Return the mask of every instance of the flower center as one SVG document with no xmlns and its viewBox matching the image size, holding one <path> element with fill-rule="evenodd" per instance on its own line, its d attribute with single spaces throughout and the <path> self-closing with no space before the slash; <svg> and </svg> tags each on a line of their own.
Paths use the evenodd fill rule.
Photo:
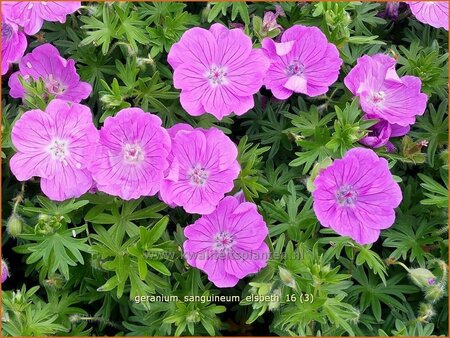
<svg viewBox="0 0 450 338">
<path fill-rule="evenodd" d="M 144 153 L 141 147 L 137 144 L 125 144 L 124 149 L 124 158 L 125 162 L 132 164 L 136 164 L 142 162 L 144 159 Z"/>
<path fill-rule="evenodd" d="M 357 200 L 357 193 L 353 187 L 349 185 L 344 185 L 339 188 L 336 192 L 336 198 L 340 206 L 354 206 Z"/>
<path fill-rule="evenodd" d="M 2 23 L 2 40 L 5 41 L 11 39 L 12 35 L 13 35 L 13 31 L 12 26 L 6 23 Z"/>
<path fill-rule="evenodd" d="M 376 106 L 380 106 L 385 100 L 385 92 L 381 91 L 373 93 L 371 99 L 372 103 Z"/>
<path fill-rule="evenodd" d="M 235 242 L 231 234 L 225 231 L 224 231 L 217 233 L 214 237 L 213 250 L 223 252 L 227 252 L 232 248 L 235 243 Z"/>
<path fill-rule="evenodd" d="M 212 86 L 227 84 L 228 82 L 226 78 L 227 74 L 226 69 L 223 67 L 213 65 L 206 73 L 206 77 L 209 81 Z"/>
<path fill-rule="evenodd" d="M 45 81 L 45 86 L 47 90 L 50 94 L 57 95 L 63 94 L 66 90 L 66 89 L 59 80 L 55 79 L 52 74 L 50 74 Z"/>
<path fill-rule="evenodd" d="M 305 69 L 302 63 L 301 64 L 298 60 L 294 60 L 286 67 L 286 71 L 287 75 L 291 76 L 295 75 L 298 76 L 302 76 L 305 70 Z"/>
<path fill-rule="evenodd" d="M 67 165 L 67 162 L 66 157 L 67 157 L 69 153 L 68 146 L 68 142 L 64 140 L 56 139 L 54 139 L 50 144 L 47 150 L 50 154 L 53 160 L 59 161 L 63 163 L 65 165 Z"/>
<path fill-rule="evenodd" d="M 207 170 L 199 165 L 197 165 L 188 172 L 188 176 L 191 183 L 192 184 L 198 186 L 204 186 L 206 183 L 207 179 L 209 176 L 209 174 Z"/>
</svg>

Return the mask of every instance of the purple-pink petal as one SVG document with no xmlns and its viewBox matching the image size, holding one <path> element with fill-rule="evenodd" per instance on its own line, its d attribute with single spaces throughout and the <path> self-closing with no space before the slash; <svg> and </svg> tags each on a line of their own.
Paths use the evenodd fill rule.
<svg viewBox="0 0 450 338">
<path fill-rule="evenodd" d="M 233 113 L 240 115 L 244 114 L 254 106 L 253 95 L 262 87 L 264 74 L 269 65 L 269 61 L 260 50 L 253 49 L 251 39 L 240 29 L 229 29 L 220 24 L 213 24 L 208 31 L 202 28 L 193 28 L 185 32 L 180 41 L 174 44 L 169 53 L 167 60 L 174 70 L 174 84 L 175 88 L 181 89 L 180 102 L 183 108 L 192 116 L 198 116 L 208 112 L 220 120 Z"/>
<path fill-rule="evenodd" d="M 421 92 L 421 81 L 418 77 L 410 76 L 404 76 L 400 78 L 395 71 L 395 60 L 385 55 L 378 54 L 373 56 L 366 55 L 358 59 L 356 65 L 349 73 L 344 80 L 345 85 L 354 95 L 359 97 L 362 110 L 373 118 L 376 118 L 404 127 L 415 123 L 416 117 L 421 115 L 425 112 L 428 96 Z"/>
<path fill-rule="evenodd" d="M 299 25 L 295 25 L 284 32 L 279 43 L 267 38 L 262 43 L 265 54 L 272 61 L 265 77 L 264 84 L 266 88 L 271 90 L 274 96 L 279 99 L 286 99 L 294 93 L 301 93 L 311 96 L 316 96 L 321 95 L 328 91 L 329 86 L 337 80 L 342 61 L 339 56 L 339 52 L 335 46 L 327 41 L 326 37 L 317 27 L 307 27 Z"/>
<path fill-rule="evenodd" d="M 387 160 L 378 157 L 371 149 L 353 148 L 340 160 L 335 160 L 333 164 L 320 172 L 314 182 L 315 188 L 313 195 L 314 200 L 313 209 L 320 223 L 326 227 L 330 227 L 340 235 L 350 237 L 360 244 L 374 243 L 378 238 L 381 230 L 391 227 L 395 220 L 395 209 L 400 203 L 402 199 L 402 194 L 399 186 L 394 180 L 389 170 Z"/>
<path fill-rule="evenodd" d="M 2 2 L 2 13 L 10 20 L 24 28 L 24 32 L 28 35 L 36 34 L 41 28 L 45 20 L 46 21 L 58 21 L 62 23 L 66 22 L 66 16 L 78 10 L 81 6 L 81 2 L 75 1 L 48 1 L 33 2 L 21 1 L 10 1 L 6 2 Z"/>
<path fill-rule="evenodd" d="M 419 21 L 423 23 L 428 24 L 436 28 L 445 28 L 448 32 L 449 26 L 449 18 L 448 1 L 410 1 L 406 3 L 408 3 L 413 14 L 417 19 Z"/>
<path fill-rule="evenodd" d="M 208 279 L 218 287 L 234 287 L 239 280 L 250 274 L 256 273 L 267 265 L 270 250 L 264 241 L 268 234 L 268 230 L 266 224 L 253 203 L 241 202 L 235 197 L 229 195 L 219 203 L 213 213 L 203 216 L 194 223 L 185 228 L 184 233 L 187 238 L 183 246 L 185 258 L 189 264 L 203 271 L 208 275 Z"/>
<path fill-rule="evenodd" d="M 233 182 L 238 176 L 240 169 L 237 159 L 237 147 L 223 132 L 215 128 L 205 130 L 200 128 L 194 129 L 184 125 L 171 127 L 170 133 L 172 140 L 172 150 L 168 157 L 170 161 L 170 166 L 162 183 L 160 194 L 163 201 L 170 205 L 182 206 L 188 213 L 210 214 L 226 193 L 232 190 L 234 186 Z"/>
<path fill-rule="evenodd" d="M 80 196 L 89 190 L 92 185 L 92 178 L 87 168 L 92 160 L 98 140 L 98 132 L 93 124 L 91 110 L 87 107 L 76 103 L 55 99 L 50 102 L 45 111 L 37 110 L 26 111 L 14 125 L 11 134 L 12 143 L 18 152 L 10 159 L 10 169 L 19 181 L 25 181 L 34 176 L 41 178 L 41 187 L 44 193 L 51 199 L 59 201 Z"/>
<path fill-rule="evenodd" d="M 168 157 L 171 146 L 171 142 L 168 132 L 161 126 L 162 120 L 155 115 L 145 112 L 138 108 L 128 108 L 120 110 L 115 117 L 108 117 L 100 131 L 100 140 L 96 155 L 90 167 L 91 172 L 99 190 L 114 196 L 118 196 L 125 200 L 136 199 L 142 196 L 153 196 L 159 191 L 161 183 L 169 164 Z"/>
<path fill-rule="evenodd" d="M 61 57 L 58 50 L 50 44 L 44 44 L 35 48 L 32 52 L 25 55 L 21 60 L 19 64 L 19 71 L 12 74 L 9 80 L 8 84 L 10 88 L 10 95 L 15 98 L 22 98 L 26 95 L 24 89 L 20 83 L 18 77 L 20 76 L 25 80 L 32 79 L 36 81 L 40 79 L 43 80 L 46 90 L 57 98 L 78 103 L 89 96 L 92 90 L 91 85 L 85 82 L 80 81 L 80 78 L 75 69 L 75 61 L 71 59 L 67 60 Z"/>
<path fill-rule="evenodd" d="M 2 44 L 1 63 L 2 75 L 7 73 L 11 64 L 19 62 L 25 52 L 27 45 L 27 40 L 25 34 L 19 30 L 18 26 L 14 23 L 8 20 L 2 15 Z"/>
</svg>

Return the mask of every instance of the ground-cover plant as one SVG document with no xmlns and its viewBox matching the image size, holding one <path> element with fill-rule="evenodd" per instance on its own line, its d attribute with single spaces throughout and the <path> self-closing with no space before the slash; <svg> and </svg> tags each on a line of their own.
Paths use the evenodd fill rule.
<svg viewBox="0 0 450 338">
<path fill-rule="evenodd" d="M 277 335 L 282 336 L 413 336 L 448 335 L 448 2 L 256 2 L 186 2 L 2 2 L 2 334 L 7 336 L 82 335 L 153 336 Z"/>
</svg>

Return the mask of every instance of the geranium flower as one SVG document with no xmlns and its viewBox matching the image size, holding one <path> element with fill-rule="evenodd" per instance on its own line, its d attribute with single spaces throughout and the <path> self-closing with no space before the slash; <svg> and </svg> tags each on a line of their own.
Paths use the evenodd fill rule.
<svg viewBox="0 0 450 338">
<path fill-rule="evenodd" d="M 436 28 L 445 28 L 448 32 L 449 26 L 449 18 L 448 1 L 411 1 L 407 2 L 410 7 L 411 11 L 418 21 L 423 23 L 428 24 Z"/>
<path fill-rule="evenodd" d="M 62 23 L 66 22 L 66 16 L 78 10 L 81 6 L 81 2 L 75 1 L 45 1 L 33 2 L 19 1 L 15 2 L 11 1 L 12 2 L 2 2 L 2 12 L 9 20 L 13 21 L 24 28 L 24 32 L 29 35 L 36 34 L 41 28 L 45 20 L 46 21 L 58 21 Z"/>
<path fill-rule="evenodd" d="M 264 82 L 265 87 L 271 90 L 274 96 L 279 99 L 286 99 L 294 93 L 301 93 L 311 96 L 316 96 L 324 94 L 328 91 L 328 87 L 337 80 L 342 61 L 339 56 L 339 52 L 335 46 L 327 41 L 326 37 L 317 27 L 307 27 L 299 25 L 294 25 L 283 33 L 280 44 L 271 39 L 265 38 L 262 43 L 265 54 L 271 59 L 271 64 L 267 72 Z"/>
<path fill-rule="evenodd" d="M 357 59 L 357 64 L 349 73 L 344 80 L 345 85 L 354 95 L 359 97 L 361 106 L 363 111 L 372 118 L 377 118 L 385 120 L 392 124 L 397 124 L 401 126 L 407 126 L 415 123 L 416 116 L 421 115 L 425 112 L 427 100 L 427 95 L 421 92 L 421 82 L 420 78 L 413 76 L 404 76 L 400 78 L 395 71 L 395 59 L 383 54 L 378 54 L 373 56 L 365 55 Z"/>
<path fill-rule="evenodd" d="M 208 214 L 212 212 L 226 193 L 232 190 L 234 186 L 233 181 L 239 176 L 240 166 L 236 159 L 238 153 L 236 145 L 221 131 L 215 128 L 185 130 L 186 126 L 178 130 L 172 140 L 172 152 L 170 156 L 171 161 L 170 170 L 161 187 L 161 197 L 166 204 L 181 206 L 189 213 Z"/>
<path fill-rule="evenodd" d="M 34 176 L 41 178 L 41 189 L 50 199 L 58 201 L 80 196 L 89 190 L 92 185 L 92 178 L 87 168 L 93 158 L 98 138 L 98 132 L 93 124 L 91 110 L 86 106 L 57 99 L 53 99 L 44 111 L 37 109 L 28 111 L 14 124 L 11 135 L 13 145 L 17 149 L 17 153 L 10 159 L 10 169 L 19 181 L 25 181 Z"/>
<path fill-rule="evenodd" d="M 174 70 L 173 80 L 175 88 L 181 89 L 180 100 L 182 106 L 191 116 L 198 116 L 208 112 L 220 120 L 233 112 L 237 115 L 242 115 L 254 106 L 253 95 L 259 90 L 263 83 L 263 77 L 268 67 L 269 63 L 260 49 L 252 49 L 252 40 L 240 29 L 228 29 L 220 24 L 213 24 L 209 30 L 197 27 L 190 29 L 184 33 L 180 41 L 172 46 L 168 56 L 168 61 Z"/>
<path fill-rule="evenodd" d="M 89 96 L 92 90 L 91 84 L 80 81 L 80 78 L 75 69 L 75 61 L 72 59 L 67 60 L 61 57 L 58 50 L 50 44 L 43 44 L 24 56 L 19 64 L 19 71 L 12 74 L 9 80 L 10 95 L 15 98 L 23 98 L 25 95 L 25 91 L 18 79 L 19 75 L 26 80 L 31 78 L 36 81 L 42 79 L 48 92 L 58 98 L 78 103 Z"/>
<path fill-rule="evenodd" d="M 15 63 L 19 61 L 23 55 L 27 47 L 27 40 L 25 35 L 23 32 L 19 31 L 18 27 L 15 23 L 11 22 L 2 16 L 2 47 L 1 62 L 2 76 L 8 72 L 10 64 Z"/>
<path fill-rule="evenodd" d="M 234 196 L 228 196 L 221 201 L 213 213 L 203 216 L 194 223 L 184 228 L 184 234 L 187 238 L 183 245 L 185 258 L 190 265 L 203 271 L 208 275 L 208 279 L 218 287 L 234 287 L 239 280 L 250 274 L 257 272 L 266 266 L 269 255 L 269 249 L 264 241 L 268 234 L 268 229 L 262 217 L 258 212 L 255 204 L 247 202 L 241 203 Z"/>
<path fill-rule="evenodd" d="M 389 170 L 387 160 L 378 157 L 371 149 L 353 148 L 347 152 L 343 158 L 335 161 L 332 165 L 321 171 L 314 181 L 315 189 L 312 194 L 314 199 L 313 208 L 320 223 L 325 227 L 330 227 L 340 235 L 350 237 L 360 244 L 374 243 L 378 238 L 382 229 L 390 228 L 395 220 L 395 209 L 400 203 L 402 199 L 402 194 L 399 186 L 394 180 Z"/>
<path fill-rule="evenodd" d="M 159 190 L 161 182 L 164 177 L 164 172 L 168 167 L 167 157 L 170 151 L 171 145 L 170 137 L 165 129 L 161 126 L 162 122 L 158 116 L 145 112 L 138 108 L 129 108 L 120 110 L 115 117 L 108 117 L 100 131 L 100 140 L 95 158 L 90 167 L 97 189 L 111 195 L 118 196 L 125 200 L 136 199 L 142 196 L 148 196 L 155 195 Z"/>
<path fill-rule="evenodd" d="M 378 148 L 386 145 L 387 150 L 390 152 L 394 151 L 395 147 L 390 141 L 390 137 L 397 137 L 406 135 L 410 131 L 410 126 L 400 126 L 395 124 L 391 124 L 385 120 L 381 120 L 371 127 L 370 127 L 370 133 L 359 141 L 360 143 L 373 148 Z"/>
</svg>

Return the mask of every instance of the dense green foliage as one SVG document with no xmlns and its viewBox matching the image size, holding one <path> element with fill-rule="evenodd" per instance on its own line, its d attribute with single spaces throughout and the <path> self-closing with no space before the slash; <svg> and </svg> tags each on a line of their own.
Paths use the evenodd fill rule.
<svg viewBox="0 0 450 338">
<path fill-rule="evenodd" d="M 278 18 L 278 23 L 286 29 L 296 23 L 318 26 L 338 48 L 344 63 L 339 79 L 324 96 L 312 98 L 297 94 L 282 102 L 270 98 L 270 92 L 263 89 L 255 98 L 255 109 L 240 117 L 228 117 L 219 122 L 211 114 L 192 118 L 180 107 L 179 94 L 172 84 L 172 70 L 166 60 L 168 51 L 187 29 L 196 26 L 208 27 L 213 22 L 244 24 L 256 47 L 267 34 L 260 26 L 265 11 L 274 9 L 274 3 L 239 3 L 87 3 L 64 24 L 46 22 L 41 33 L 33 38 L 28 51 L 46 41 L 55 45 L 64 57 L 75 59 L 81 79 L 92 84 L 94 92 L 85 103 L 92 108 L 97 126 L 123 108 L 133 106 L 157 113 L 167 128 L 180 121 L 206 128 L 217 125 L 239 145 L 239 160 L 242 170 L 232 193 L 243 190 L 247 199 L 256 203 L 270 230 L 267 242 L 274 254 L 267 267 L 256 275 L 244 279 L 233 289 L 216 289 L 201 271 L 188 266 L 182 258 L 183 228 L 199 217 L 186 214 L 181 208 L 172 209 L 155 198 L 126 201 L 99 193 L 60 203 L 53 202 L 42 196 L 36 180 L 21 184 L 10 174 L 8 162 L 14 152 L 10 139 L 11 125 L 25 110 L 47 106 L 44 85 L 32 84 L 25 102 L 11 99 L 5 79 L 2 88 L 2 184 L 3 258 L 8 261 L 12 276 L 2 286 L 3 309 L 2 328 L 4 335 L 245 335 L 447 335 L 448 319 L 447 297 L 448 217 L 448 153 L 447 149 L 448 127 L 448 33 L 417 22 L 405 9 L 396 21 L 382 19 L 377 14 L 384 9 L 384 3 L 280 3 L 287 16 Z M 378 155 L 388 159 L 392 173 L 401 186 L 404 195 L 394 226 L 383 232 L 379 241 L 372 245 L 359 245 L 349 238 L 339 236 L 319 224 L 312 209 L 311 184 L 320 167 L 356 146 L 374 122 L 363 120 L 358 103 L 344 86 L 342 80 L 361 55 L 386 52 L 398 59 L 398 73 L 421 77 L 424 92 L 429 95 L 428 108 L 407 136 L 394 140 L 398 152 L 387 153 L 384 148 L 377 149 Z M 185 300 L 184 296 L 208 296 L 212 295 L 239 296 L 240 301 L 217 301 Z M 135 302 L 135 296 L 177 296 L 180 301 Z M 282 302 L 258 301 L 246 296 L 281 295 Z M 436 285 L 424 285 L 423 280 L 431 272 L 437 279 Z"/>
</svg>

